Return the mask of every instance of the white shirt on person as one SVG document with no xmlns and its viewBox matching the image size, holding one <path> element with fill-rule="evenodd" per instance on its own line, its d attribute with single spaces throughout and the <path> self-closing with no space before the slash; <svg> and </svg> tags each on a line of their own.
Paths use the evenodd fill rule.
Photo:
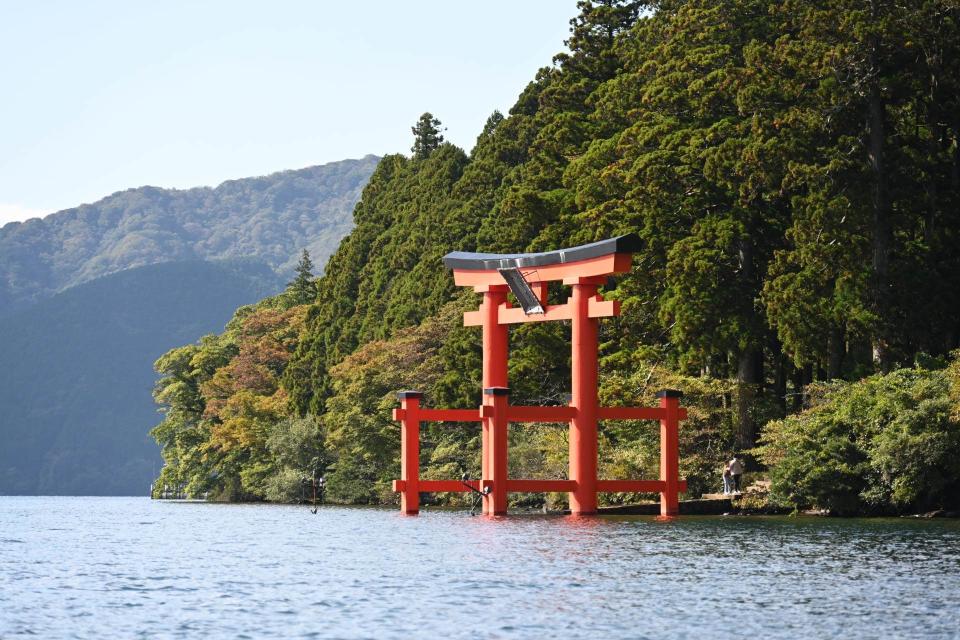
<svg viewBox="0 0 960 640">
<path fill-rule="evenodd" d="M 743 466 L 739 459 L 735 458 L 729 463 L 729 467 L 732 475 L 741 475 L 743 472 Z"/>
</svg>

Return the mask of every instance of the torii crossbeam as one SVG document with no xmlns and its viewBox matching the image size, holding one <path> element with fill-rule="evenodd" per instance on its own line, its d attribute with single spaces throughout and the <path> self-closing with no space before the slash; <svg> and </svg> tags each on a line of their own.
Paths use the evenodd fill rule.
<svg viewBox="0 0 960 640">
<path fill-rule="evenodd" d="M 578 515 L 596 514 L 598 492 L 660 492 L 661 515 L 678 515 L 678 494 L 686 490 L 686 481 L 679 478 L 678 422 L 686 417 L 686 409 L 679 407 L 680 391 L 659 391 L 660 407 L 600 407 L 598 397 L 598 318 L 620 315 L 619 301 L 606 301 L 597 292 L 608 276 L 631 269 L 631 253 L 639 250 L 639 239 L 632 234 L 576 247 L 543 253 L 499 254 L 455 252 L 445 255 L 443 264 L 452 269 L 457 286 L 470 286 L 484 298 L 478 311 L 465 313 L 464 325 L 483 327 L 483 404 L 477 409 L 422 409 L 420 391 L 399 392 L 400 408 L 394 411 L 394 419 L 401 421 L 401 479 L 394 482 L 394 490 L 401 493 L 401 511 L 411 515 L 419 512 L 419 492 L 478 491 L 484 494 L 483 513 L 490 515 L 506 515 L 509 492 L 568 492 L 571 513 Z M 515 406 L 509 404 L 508 369 L 508 326 L 514 323 L 566 320 L 572 323 L 572 392 L 569 406 Z M 658 420 L 661 427 L 660 480 L 598 480 L 598 420 Z M 419 480 L 419 425 L 425 421 L 480 422 L 482 431 L 481 481 Z M 508 424 L 533 422 L 570 422 L 568 479 L 554 480 L 512 479 L 508 477 Z M 555 280 L 571 287 L 573 293 L 564 305 L 547 305 L 547 283 Z M 521 307 L 512 307 L 508 299 L 511 279 L 514 287 L 529 285 L 537 300 L 526 291 L 518 291 L 518 299 L 532 298 Z"/>
</svg>

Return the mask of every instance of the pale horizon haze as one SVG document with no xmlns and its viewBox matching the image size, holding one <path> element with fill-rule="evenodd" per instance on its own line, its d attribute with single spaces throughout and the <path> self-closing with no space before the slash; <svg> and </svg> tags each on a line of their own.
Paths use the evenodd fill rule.
<svg viewBox="0 0 960 640">
<path fill-rule="evenodd" d="M 444 123 L 446 139 L 469 151 L 492 110 L 507 111 L 540 67 L 549 66 L 553 55 L 563 50 L 571 19 L 577 14 L 576 0 L 489 0 L 478 4 L 434 1 L 346 3 L 298 1 L 267 3 L 217 1 L 145 3 L 111 1 L 22 3 L 0 0 L 0 77 L 6 98 L 0 102 L 0 225 L 96 201 L 116 191 L 147 185 L 171 188 L 214 186 L 225 180 L 265 174 L 372 154 L 408 153 L 412 142 L 410 128 L 422 112 L 430 111 Z"/>
</svg>

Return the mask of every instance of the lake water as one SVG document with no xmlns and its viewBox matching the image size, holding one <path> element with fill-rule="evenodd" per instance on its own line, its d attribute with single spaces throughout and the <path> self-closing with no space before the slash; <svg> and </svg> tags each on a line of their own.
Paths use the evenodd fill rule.
<svg viewBox="0 0 960 640">
<path fill-rule="evenodd" d="M 183 637 L 196 638 L 703 638 L 960 637 L 960 521 L 688 517 L 668 522 L 649 517 L 579 519 L 548 516 L 518 516 L 493 520 L 460 512 L 429 512 L 410 518 L 386 509 L 323 507 L 313 516 L 307 507 L 156 502 L 143 498 L 42 498 L 0 497 L 0 637 L 83 638 Z"/>
</svg>

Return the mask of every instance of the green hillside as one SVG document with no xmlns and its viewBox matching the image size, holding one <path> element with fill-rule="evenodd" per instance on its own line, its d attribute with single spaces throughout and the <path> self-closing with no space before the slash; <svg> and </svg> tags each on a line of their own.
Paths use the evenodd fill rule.
<svg viewBox="0 0 960 640">
<path fill-rule="evenodd" d="M 418 387 L 437 405 L 473 406 L 478 402 L 479 332 L 460 328 L 458 313 L 476 303 L 471 293 L 457 294 L 439 258 L 450 250 L 518 251 L 559 248 L 633 231 L 644 240 L 632 272 L 611 282 L 604 293 L 623 302 L 623 317 L 602 325 L 601 395 L 607 403 L 648 403 L 659 385 L 679 386 L 692 410 L 680 452 L 692 493 L 715 487 L 719 464 L 732 450 L 749 450 L 764 437 L 764 424 L 805 408 L 813 382 L 845 384 L 921 362 L 936 369 L 960 342 L 960 145 L 960 9 L 946 0 L 924 0 L 909 7 L 877 0 L 843 0 L 827 6 L 808 0 L 668 0 L 650 3 L 604 0 L 581 2 L 565 51 L 539 72 L 506 116 L 494 112 L 469 154 L 444 142 L 420 119 L 413 155 L 382 158 L 354 212 L 355 228 L 329 260 L 302 329 L 285 342 L 270 384 L 258 391 L 234 382 L 225 395 L 208 384 L 218 375 L 183 361 L 162 360 L 159 400 L 170 409 L 157 434 L 165 450 L 164 480 L 235 498 L 264 497 L 266 481 L 294 463 L 279 463 L 270 439 L 297 420 L 314 421 L 334 498 L 357 502 L 390 500 L 388 479 L 397 475 L 398 434 L 388 417 L 394 389 Z M 517 402 L 561 402 L 567 382 L 567 328 L 559 325 L 513 329 L 510 385 Z M 656 439 L 641 424 L 603 425 L 602 468 L 610 477 L 651 476 L 656 468 Z M 535 427 L 513 433 L 512 473 L 560 477 L 566 448 L 558 431 Z M 424 473 L 443 476 L 476 467 L 476 433 L 440 426 L 426 435 Z M 891 476 L 862 503 L 881 509 L 894 505 Z M 244 396 L 242 419 L 204 408 Z M 217 344 L 244 348 L 243 332 L 223 336 Z M 271 412 L 257 412 L 255 397 L 270 398 Z M 227 356 L 216 365 L 226 371 L 238 364 Z M 956 430 L 956 417 L 943 418 L 942 429 Z M 771 448 L 764 459 L 774 465 L 782 458 Z M 190 358 L 204 360 L 203 344 Z M 866 465 L 861 473 L 887 473 Z"/>
<path fill-rule="evenodd" d="M 149 392 L 155 379 L 150 363 L 173 346 L 219 330 L 236 307 L 278 290 L 283 285 L 268 266 L 254 262 L 215 263 L 191 261 L 141 267 L 90 281 L 48 299 L 21 313 L 0 319 L 0 441 L 0 494 L 144 495 L 161 464 L 155 445 L 145 432 L 157 419 Z"/>
<path fill-rule="evenodd" d="M 15 312 L 66 288 L 126 269 L 169 261 L 234 259 L 255 257 L 286 277 L 291 272 L 301 248 L 307 247 L 314 257 L 324 261 L 351 227 L 350 213 L 379 158 L 368 156 L 359 160 L 348 160 L 258 177 L 227 181 L 214 188 L 205 187 L 183 190 L 142 187 L 119 192 L 96 202 L 24 222 L 9 223 L 0 228 L 0 316 Z"/>
</svg>

